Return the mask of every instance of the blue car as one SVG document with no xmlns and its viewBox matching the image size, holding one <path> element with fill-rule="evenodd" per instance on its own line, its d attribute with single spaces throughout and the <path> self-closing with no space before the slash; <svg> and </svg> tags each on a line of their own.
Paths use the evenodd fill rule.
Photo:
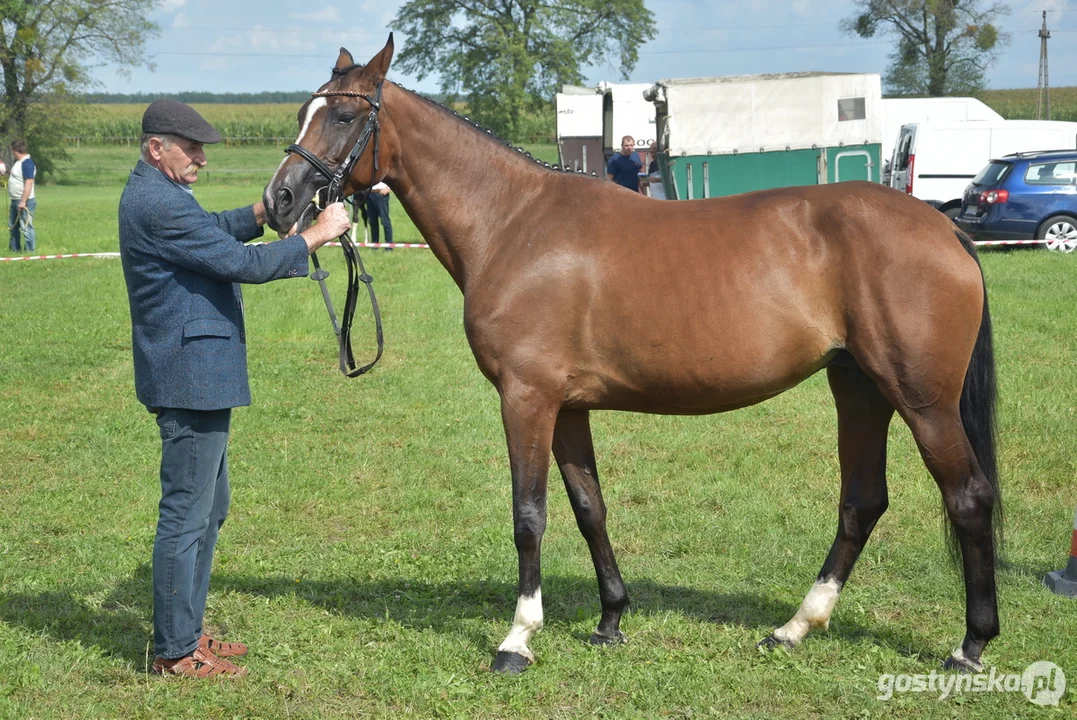
<svg viewBox="0 0 1077 720">
<path fill-rule="evenodd" d="M 1052 250 L 1069 253 L 1077 248 L 1077 150 L 1019 153 L 992 160 L 975 178 L 964 192 L 960 214 L 954 219 L 959 227 L 978 241 L 994 241 L 990 244 L 1029 244 L 1038 240 Z"/>
</svg>

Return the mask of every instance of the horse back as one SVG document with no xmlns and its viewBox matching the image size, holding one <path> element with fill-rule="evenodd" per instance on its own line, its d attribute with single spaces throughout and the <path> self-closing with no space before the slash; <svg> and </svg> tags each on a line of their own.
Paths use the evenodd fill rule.
<svg viewBox="0 0 1077 720">
<path fill-rule="evenodd" d="M 498 293 L 469 292 L 465 295 L 468 335 L 483 371 L 496 382 L 503 370 L 539 358 L 526 370 L 563 383 L 569 405 L 691 413 L 731 409 L 772 397 L 822 368 L 842 349 L 872 348 L 939 319 L 942 308 L 973 304 L 978 319 L 983 287 L 977 264 L 961 247 L 947 218 L 918 200 L 871 183 L 788 188 L 699 201 L 658 201 L 594 180 L 571 178 L 574 182 L 549 190 L 553 206 L 563 208 L 558 220 L 507 231 L 503 252 L 489 266 L 495 277 L 480 287 L 498 289 Z M 978 322 L 953 331 L 974 338 Z"/>
</svg>

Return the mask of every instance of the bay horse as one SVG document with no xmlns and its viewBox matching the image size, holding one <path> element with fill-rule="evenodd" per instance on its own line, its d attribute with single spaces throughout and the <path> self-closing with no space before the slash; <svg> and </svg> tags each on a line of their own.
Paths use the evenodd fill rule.
<svg viewBox="0 0 1077 720">
<path fill-rule="evenodd" d="M 560 171 L 532 160 L 446 108 L 385 79 L 393 54 L 392 35 L 382 50 L 362 66 L 342 47 L 330 80 L 300 108 L 298 144 L 322 164 L 288 153 L 266 187 L 263 198 L 271 228 L 294 233 L 311 200 L 327 182 L 326 169 L 341 169 L 363 130 L 374 138 L 347 173 L 345 196 L 385 181 L 464 295 L 465 333 L 480 370 L 498 390 L 511 470 L 515 546 L 519 557 L 518 599 L 512 627 L 494 658 L 493 670 L 519 673 L 535 660 L 528 641 L 543 623 L 539 551 L 546 523 L 547 481 L 551 449 L 596 570 L 602 614 L 590 642 L 609 645 L 624 639 L 618 624 L 629 600 L 609 540 L 589 421 L 592 409 L 692 415 L 732 410 L 769 399 L 825 368 L 837 408 L 841 487 L 836 538 L 811 589 L 792 618 L 759 643 L 764 647 L 800 644 L 811 628 L 826 628 L 842 587 L 888 502 L 885 467 L 888 426 L 895 411 L 906 421 L 944 502 L 954 552 L 960 551 L 966 595 L 966 636 L 943 664 L 948 668 L 980 671 L 984 646 L 999 633 L 995 579 L 997 512 L 1001 506 L 995 452 L 995 374 L 986 287 L 974 246 L 942 213 L 900 192 L 867 182 L 777 189 L 715 199 L 664 201 L 647 198 L 603 179 Z"/>
</svg>

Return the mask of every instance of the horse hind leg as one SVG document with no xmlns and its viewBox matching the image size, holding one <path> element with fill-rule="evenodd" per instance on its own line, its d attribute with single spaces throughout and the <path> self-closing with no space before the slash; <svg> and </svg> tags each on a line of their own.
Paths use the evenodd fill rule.
<svg viewBox="0 0 1077 720">
<path fill-rule="evenodd" d="M 792 647 L 798 645 L 812 628 L 827 628 L 839 595 L 878 520 L 887 509 L 888 501 L 885 472 L 887 433 L 894 409 L 875 383 L 846 355 L 845 359 L 828 366 L 828 379 L 837 407 L 839 456 L 841 471 L 841 494 L 839 502 L 837 534 L 816 581 L 792 619 L 758 644 L 765 648 L 781 645 Z"/>
<path fill-rule="evenodd" d="M 907 419 L 924 461 L 941 491 L 954 542 L 960 549 L 966 597 L 966 634 L 962 643 L 944 663 L 944 668 L 978 672 L 982 670 L 981 654 L 988 642 L 1000 633 L 995 580 L 995 550 L 993 513 L 997 497 L 996 489 L 982 470 L 963 427 L 959 408 L 954 404 L 947 407 L 932 406 L 910 412 Z"/>
<path fill-rule="evenodd" d="M 591 644 L 602 645 L 617 644 L 625 639 L 618 626 L 623 612 L 628 603 L 628 598 L 606 530 L 606 507 L 601 493 L 587 411 L 562 410 L 557 419 L 554 432 L 553 449 L 579 529 L 588 545 L 597 575 L 602 612 L 600 621 L 590 640 Z"/>
</svg>

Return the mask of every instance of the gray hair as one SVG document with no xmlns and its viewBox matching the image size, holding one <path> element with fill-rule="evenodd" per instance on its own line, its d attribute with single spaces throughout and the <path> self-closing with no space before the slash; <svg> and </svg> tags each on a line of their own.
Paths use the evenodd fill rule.
<svg viewBox="0 0 1077 720">
<path fill-rule="evenodd" d="M 157 138 L 161 140 L 163 148 L 167 150 L 171 148 L 177 138 L 174 135 L 154 133 L 144 133 L 141 137 L 140 143 L 142 156 L 146 157 L 148 153 L 150 139 Z"/>
</svg>

